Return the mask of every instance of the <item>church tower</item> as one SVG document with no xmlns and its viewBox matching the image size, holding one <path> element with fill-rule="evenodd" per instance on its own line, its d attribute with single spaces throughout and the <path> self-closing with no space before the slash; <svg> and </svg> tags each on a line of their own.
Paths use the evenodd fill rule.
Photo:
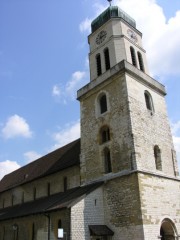
<svg viewBox="0 0 180 240">
<path fill-rule="evenodd" d="M 165 99 L 166 92 L 164 86 L 149 76 L 148 66 L 146 58 L 146 53 L 142 45 L 142 33 L 136 29 L 136 21 L 119 8 L 115 6 L 110 6 L 92 22 L 91 27 L 92 31 L 88 38 L 90 49 L 89 57 L 90 67 L 90 83 L 85 86 L 78 91 L 78 99 L 81 105 L 81 184 L 85 185 L 93 182 L 104 181 L 105 222 L 116 233 L 112 240 L 171 239 L 177 239 L 180 222 L 179 214 L 180 210 L 180 203 L 179 182 L 176 155 L 173 144 L 167 113 Z"/>
</svg>

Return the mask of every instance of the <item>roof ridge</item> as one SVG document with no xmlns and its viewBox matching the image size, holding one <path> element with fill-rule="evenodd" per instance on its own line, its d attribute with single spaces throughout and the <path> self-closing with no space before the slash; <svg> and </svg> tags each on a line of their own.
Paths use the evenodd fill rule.
<svg viewBox="0 0 180 240">
<path fill-rule="evenodd" d="M 17 171 L 26 167 L 32 165 L 41 159 L 42 159 L 48 156 L 49 155 L 53 154 L 54 153 L 59 150 L 64 148 L 71 144 L 75 143 L 77 141 L 81 139 L 79 138 L 73 141 L 68 143 L 69 144 L 63 145 L 63 146 L 56 149 L 50 152 L 49 152 L 46 154 L 34 160 L 27 164 L 26 164 L 19 168 L 5 175 L 4 176 L 0 181 L 1 182 L 4 178 L 5 177 L 11 175 L 13 173 L 17 172 Z M 65 154 L 64 152 L 63 156 Z"/>
<path fill-rule="evenodd" d="M 43 176 L 52 174 L 58 170 L 59 171 L 72 166 L 78 163 L 79 161 L 79 153 L 80 149 L 79 145 L 80 141 L 80 138 L 77 139 L 55 150 L 28 164 L 4 176 L 0 182 L 0 192 L 2 192 L 12 188 L 32 181 Z M 71 155 L 70 155 L 66 154 L 71 151 L 71 149 L 75 149 L 73 148 L 77 148 L 74 154 L 75 154 L 75 158 L 73 159 Z M 69 155 L 71 160 L 72 161 L 68 161 Z"/>
</svg>

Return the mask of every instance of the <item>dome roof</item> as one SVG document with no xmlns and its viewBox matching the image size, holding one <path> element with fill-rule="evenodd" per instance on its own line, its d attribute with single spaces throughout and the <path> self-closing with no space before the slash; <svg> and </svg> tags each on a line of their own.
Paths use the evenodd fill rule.
<svg viewBox="0 0 180 240">
<path fill-rule="evenodd" d="M 118 7 L 116 6 L 110 6 L 95 19 L 92 21 L 91 26 L 92 34 L 95 31 L 111 18 L 120 18 L 124 20 L 128 23 L 133 27 L 136 28 L 136 23 L 134 19 L 132 18 L 126 13 Z"/>
</svg>

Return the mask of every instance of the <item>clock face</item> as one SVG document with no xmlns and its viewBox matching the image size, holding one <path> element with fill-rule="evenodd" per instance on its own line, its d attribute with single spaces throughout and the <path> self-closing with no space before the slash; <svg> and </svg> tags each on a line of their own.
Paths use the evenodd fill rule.
<svg viewBox="0 0 180 240">
<path fill-rule="evenodd" d="M 127 32 L 128 35 L 133 42 L 137 42 L 138 39 L 137 38 L 136 34 L 130 29 L 128 29 Z"/>
<path fill-rule="evenodd" d="M 107 32 L 103 30 L 97 35 L 96 40 L 96 44 L 100 45 L 98 44 L 100 44 L 105 40 L 107 33 Z"/>
</svg>

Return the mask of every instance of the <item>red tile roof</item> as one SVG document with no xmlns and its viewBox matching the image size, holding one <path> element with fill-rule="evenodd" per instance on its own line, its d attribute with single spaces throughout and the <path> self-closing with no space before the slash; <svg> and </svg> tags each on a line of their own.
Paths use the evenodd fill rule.
<svg viewBox="0 0 180 240">
<path fill-rule="evenodd" d="M 0 192 L 2 192 L 12 188 L 23 184 L 34 180 L 38 178 L 43 177 L 64 169 L 80 164 L 80 158 L 79 160 L 80 150 L 80 139 L 78 139 L 42 157 L 28 164 L 9 174 L 4 176 L 2 180 L 0 182 Z"/>
</svg>

